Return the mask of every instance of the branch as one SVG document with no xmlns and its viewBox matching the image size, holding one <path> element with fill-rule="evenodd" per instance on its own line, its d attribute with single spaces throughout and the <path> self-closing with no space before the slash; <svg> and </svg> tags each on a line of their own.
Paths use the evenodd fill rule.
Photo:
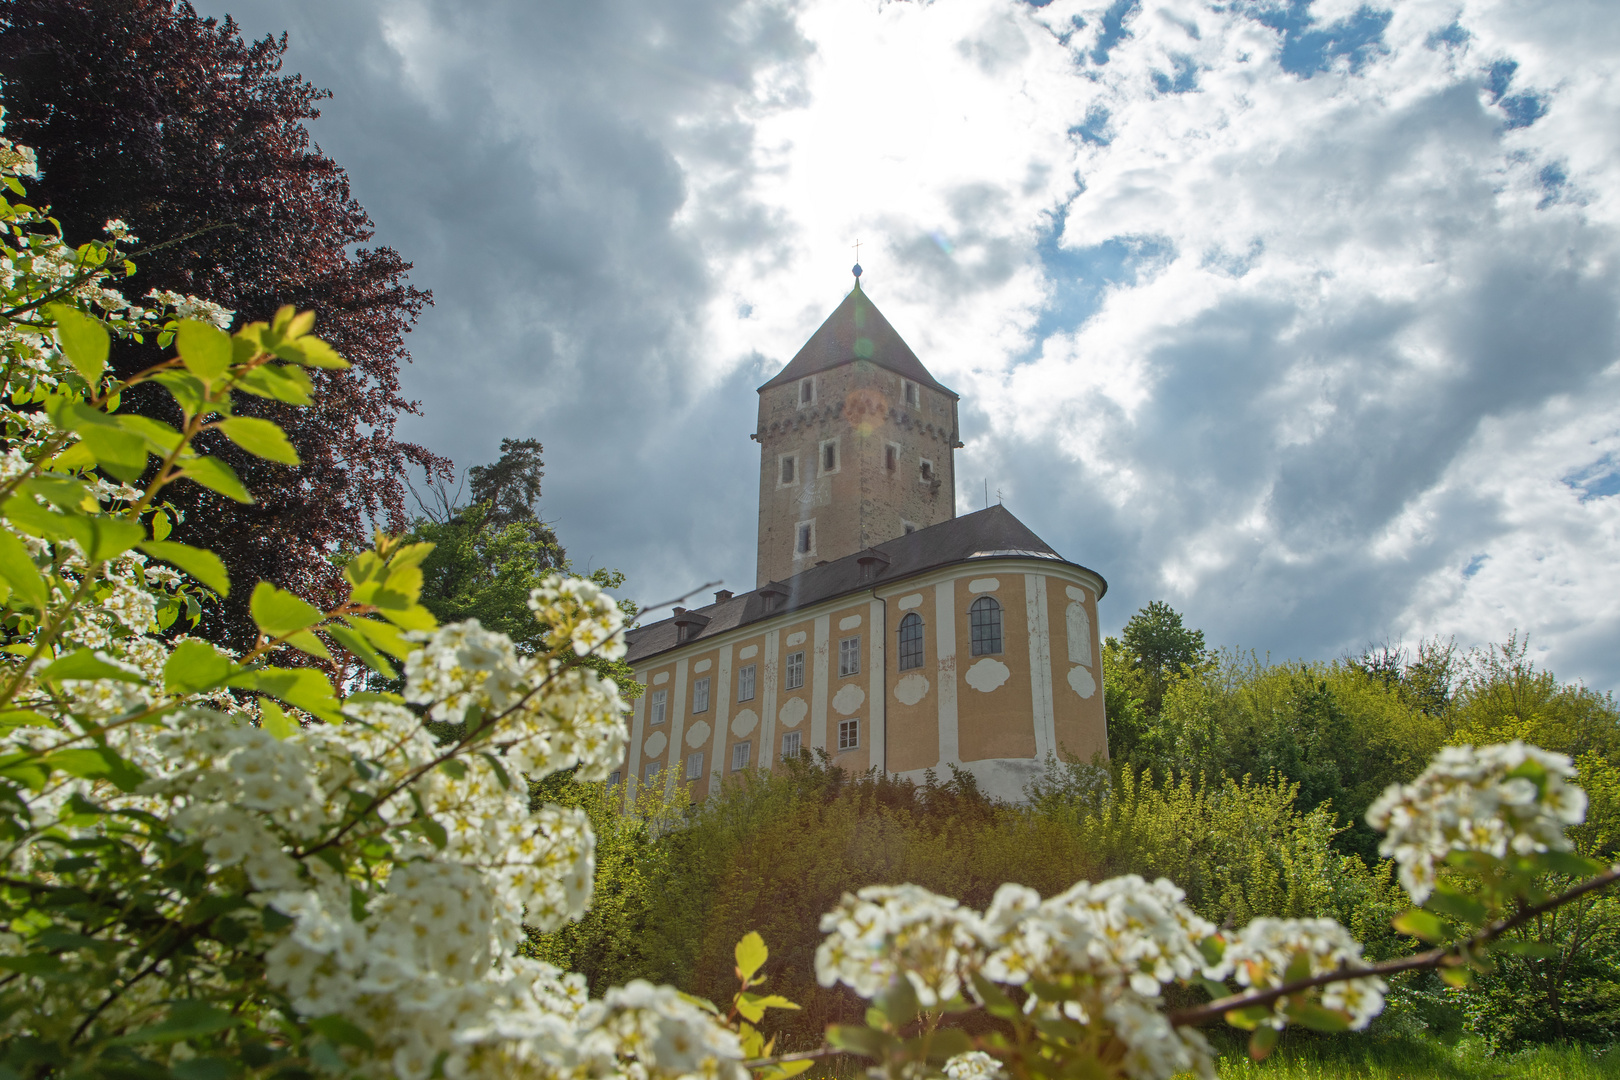
<svg viewBox="0 0 1620 1080">
<path fill-rule="evenodd" d="M 1271 1004 L 1281 998 L 1317 987 L 1355 978 L 1389 975 L 1411 970 L 1432 969 L 1459 964 L 1461 953 L 1471 948 L 1487 945 L 1509 931 L 1586 894 L 1603 889 L 1620 879 L 1620 863 L 1608 870 L 1545 902 L 1523 908 L 1513 916 L 1487 927 L 1465 941 L 1435 948 L 1413 956 L 1357 968 L 1342 967 L 1332 972 L 1280 985 L 1270 989 L 1228 996 L 1191 1009 L 1179 1010 L 1168 1015 L 1174 1026 L 1198 1026 L 1223 1016 L 1230 1011 Z"/>
<path fill-rule="evenodd" d="M 849 1054 L 850 1052 L 832 1046 L 824 1042 L 821 1047 L 814 1050 L 796 1052 L 764 1058 L 742 1061 L 743 1068 L 753 1069 L 800 1061 L 815 1060 Z"/>
</svg>

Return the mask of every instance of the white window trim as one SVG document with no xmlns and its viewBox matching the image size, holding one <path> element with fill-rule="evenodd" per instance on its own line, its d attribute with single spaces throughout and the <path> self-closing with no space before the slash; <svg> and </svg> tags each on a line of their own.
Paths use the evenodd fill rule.
<svg viewBox="0 0 1620 1080">
<path fill-rule="evenodd" d="M 802 689 L 804 685 L 804 650 L 798 650 L 788 654 L 784 663 L 784 690 L 795 690 Z M 798 671 L 798 682 L 790 685 L 791 673 L 793 665 L 789 662 L 794 655 L 799 656 Z"/>
<path fill-rule="evenodd" d="M 839 753 L 860 749 L 860 719 L 856 717 L 839 720 L 837 733 Z M 846 725 L 851 725 L 854 739 L 848 746 L 844 745 L 843 736 Z"/>
<path fill-rule="evenodd" d="M 858 676 L 861 671 L 861 634 L 839 639 L 838 658 L 838 678 L 846 678 Z M 850 654 L 853 658 L 853 669 L 848 671 L 844 670 L 846 651 Z M 846 650 L 845 644 L 854 643 L 852 649 Z"/>
<path fill-rule="evenodd" d="M 748 768 L 751 763 L 751 740 L 744 740 L 733 745 L 732 752 L 731 772 L 737 772 Z M 739 752 L 742 758 L 739 764 Z"/>
<path fill-rule="evenodd" d="M 920 389 L 916 383 L 908 379 L 902 378 L 902 401 L 907 407 L 920 408 Z"/>
<path fill-rule="evenodd" d="M 689 781 L 701 779 L 703 774 L 703 751 L 699 750 L 687 755 L 685 765 L 685 780 Z"/>
<path fill-rule="evenodd" d="M 795 559 L 803 559 L 815 557 L 816 552 L 816 538 L 815 519 L 796 522 L 793 537 L 793 554 Z M 809 530 L 809 545 L 808 550 L 800 550 L 799 539 L 802 530 L 807 526 Z"/>
<path fill-rule="evenodd" d="M 691 710 L 694 715 L 709 712 L 712 702 L 712 683 L 710 678 L 707 677 L 693 680 L 693 697 Z M 700 687 L 702 694 L 700 707 L 699 700 L 699 693 Z"/>
<path fill-rule="evenodd" d="M 810 376 L 799 380 L 795 390 L 797 407 L 802 408 L 813 406 L 816 402 L 818 389 L 815 376 Z M 807 400 L 804 396 L 804 388 L 807 384 L 811 392 Z"/>
<path fill-rule="evenodd" d="M 649 726 L 660 726 L 668 720 L 668 689 L 653 691 L 649 701 Z M 655 706 L 657 711 L 653 712 Z"/>
<path fill-rule="evenodd" d="M 757 665 L 753 664 L 738 666 L 738 684 L 737 699 L 738 703 L 755 700 L 758 689 L 758 678 Z M 746 698 L 743 694 L 743 672 L 749 672 L 748 693 Z"/>
<path fill-rule="evenodd" d="M 776 484 L 777 488 L 790 488 L 798 485 L 802 474 L 799 468 L 797 453 L 778 455 L 777 461 Z M 793 461 L 793 479 L 786 481 L 782 480 L 783 472 L 783 464 L 787 461 Z"/>
<path fill-rule="evenodd" d="M 796 757 L 802 750 L 802 732 L 793 731 L 784 733 L 782 737 L 782 746 L 781 757 L 785 759 L 789 756 L 790 752 L 787 747 L 788 740 L 792 739 L 794 743 L 794 747 L 791 753 Z"/>
<path fill-rule="evenodd" d="M 818 446 L 817 459 L 817 475 L 822 476 L 835 474 L 841 471 L 842 459 L 840 439 L 836 438 L 821 441 Z M 828 446 L 832 446 L 834 453 L 834 466 L 830 469 L 825 467 L 826 451 Z"/>
</svg>

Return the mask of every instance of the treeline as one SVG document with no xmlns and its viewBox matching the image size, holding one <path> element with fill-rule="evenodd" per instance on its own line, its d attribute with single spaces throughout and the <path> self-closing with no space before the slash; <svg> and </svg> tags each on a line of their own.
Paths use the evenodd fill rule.
<svg viewBox="0 0 1620 1080">
<path fill-rule="evenodd" d="M 1389 928 L 1405 900 L 1361 815 L 1386 784 L 1411 779 L 1444 744 L 1522 739 L 1576 756 L 1593 804 L 1589 823 L 1576 831 L 1583 852 L 1613 859 L 1620 842 L 1620 717 L 1613 699 L 1534 667 L 1523 640 L 1468 653 L 1446 642 L 1378 649 L 1333 663 L 1268 663 L 1251 654 L 1210 651 L 1170 608 L 1155 603 L 1104 648 L 1111 761 L 1053 761 L 1020 805 L 992 801 L 960 770 L 919 784 L 874 774 L 851 775 L 811 758 L 737 781 L 699 807 L 643 795 L 639 805 L 621 809 L 622 792 L 553 780 L 543 797 L 586 806 L 597 826 L 597 899 L 584 921 L 531 942 L 537 956 L 587 975 L 594 989 L 645 977 L 719 1000 L 733 983 L 731 947 L 748 930 L 758 930 L 771 946 L 770 987 L 805 1006 L 778 1023 L 787 1047 L 815 1046 L 827 1022 L 858 1020 L 864 1005 L 845 992 L 818 987 L 813 974 L 820 918 L 845 893 L 869 884 L 912 882 L 982 908 L 1002 881 L 1021 882 L 1049 896 L 1077 881 L 1132 873 L 1175 880 L 1199 912 L 1218 924 L 1240 925 L 1257 916 L 1332 917 L 1351 928 L 1375 959 L 1407 952 L 1416 945 Z M 1461 995 L 1426 977 L 1397 986 L 1381 1030 L 1447 1036 L 1473 1031 L 1501 1050 L 1560 1038 L 1608 1042 L 1620 1028 L 1620 909 L 1600 897 L 1526 931 L 1554 955 L 1508 958 L 1474 991 Z"/>
</svg>

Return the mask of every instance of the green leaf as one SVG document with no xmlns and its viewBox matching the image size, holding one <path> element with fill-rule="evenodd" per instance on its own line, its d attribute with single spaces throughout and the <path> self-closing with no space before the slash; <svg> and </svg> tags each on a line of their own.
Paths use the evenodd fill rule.
<svg viewBox="0 0 1620 1080">
<path fill-rule="evenodd" d="M 377 649 L 400 660 L 404 660 L 420 646 L 406 638 L 400 629 L 391 624 L 377 620 L 358 617 L 351 617 L 346 620 L 349 626 L 370 641 Z"/>
<path fill-rule="evenodd" d="M 838 1048 L 879 1060 L 884 1058 L 889 1047 L 897 1041 L 887 1034 L 868 1027 L 853 1025 L 830 1025 L 826 1031 L 827 1041 Z"/>
<path fill-rule="evenodd" d="M 1393 927 L 1402 933 L 1418 938 L 1431 944 L 1441 944 L 1449 938 L 1443 923 L 1433 913 L 1419 909 L 1411 909 L 1396 917 L 1392 922 Z"/>
<path fill-rule="evenodd" d="M 232 468 L 216 457 L 195 457 L 180 462 L 185 475 L 201 485 L 239 502 L 251 504 L 255 501 Z"/>
<path fill-rule="evenodd" d="M 1223 983 L 1210 979 L 1200 979 L 1199 983 L 1210 997 L 1212 1001 L 1231 996 L 1232 992 L 1230 988 Z"/>
<path fill-rule="evenodd" d="M 914 987 L 909 978 L 902 974 L 894 979 L 886 990 L 876 999 L 878 1004 L 892 1021 L 896 1028 L 902 1028 L 914 1020 L 922 1009 Z"/>
<path fill-rule="evenodd" d="M 1201 953 L 1207 965 L 1214 966 L 1220 963 L 1224 955 L 1226 944 L 1223 938 L 1217 934 L 1212 934 L 1200 940 L 1198 944 Z"/>
<path fill-rule="evenodd" d="M 1561 950 L 1556 944 L 1536 941 L 1499 940 L 1490 945 L 1493 951 L 1534 958 L 1555 958 L 1561 956 Z"/>
<path fill-rule="evenodd" d="M 230 335 L 212 324 L 190 319 L 181 319 L 178 326 L 175 345 L 186 368 L 194 375 L 205 382 L 212 382 L 229 370 L 232 360 L 232 345 Z"/>
<path fill-rule="evenodd" d="M 218 1057 L 198 1057 L 172 1063 L 169 1071 L 179 1080 L 227 1080 L 237 1072 L 238 1066 L 231 1060 Z"/>
<path fill-rule="evenodd" d="M 139 479 L 146 469 L 147 447 L 144 436 L 124 429 L 116 419 L 99 410 L 79 402 L 63 398 L 55 398 L 47 403 L 47 413 L 58 426 L 77 434 L 100 468 L 119 479 L 131 483 Z"/>
<path fill-rule="evenodd" d="M 737 975 L 743 981 L 750 981 L 768 959 L 768 949 L 761 936 L 755 931 L 750 931 L 737 943 L 734 949 Z M 756 1023 L 759 1017 L 751 1017 Z"/>
<path fill-rule="evenodd" d="M 116 1039 L 109 1040 L 109 1045 L 134 1045 L 142 1043 L 171 1043 L 213 1034 L 234 1027 L 240 1022 L 228 1013 L 199 1001 L 179 1001 L 172 1006 L 169 1016 L 163 1020 Z"/>
<path fill-rule="evenodd" d="M 40 612 L 47 607 L 49 593 L 47 584 L 22 541 L 9 531 L 0 530 L 0 575 L 16 595 Z"/>
<path fill-rule="evenodd" d="M 278 740 L 283 740 L 301 730 L 301 725 L 287 714 L 275 701 L 267 697 L 258 698 L 262 728 Z"/>
<path fill-rule="evenodd" d="M 254 620 L 264 634 L 271 638 L 279 638 L 308 628 L 320 622 L 324 616 L 320 610 L 292 593 L 278 588 L 268 582 L 261 581 L 256 585 L 250 600 L 250 611 Z"/>
<path fill-rule="evenodd" d="M 756 1023 L 760 1021 L 766 1009 L 775 1008 L 797 1010 L 801 1007 L 780 995 L 756 995 L 744 992 L 738 995 L 736 1005 L 738 1012 L 745 1018 Z"/>
<path fill-rule="evenodd" d="M 89 648 L 81 648 L 73 653 L 54 661 L 39 673 L 39 679 L 56 681 L 67 680 L 91 680 L 108 679 L 139 684 L 144 684 L 147 680 L 139 673 L 129 671 L 100 659 Z"/>
<path fill-rule="evenodd" d="M 145 774 L 108 747 L 85 747 L 59 751 L 43 759 L 43 764 L 52 769 L 83 779 L 110 781 L 122 791 L 131 792 L 146 779 Z"/>
<path fill-rule="evenodd" d="M 436 849 L 443 850 L 448 844 L 448 835 L 442 824 L 429 814 L 424 814 L 414 820 L 414 823 L 434 846 Z"/>
<path fill-rule="evenodd" d="M 163 667 L 165 687 L 170 693 L 189 694 L 223 684 L 231 675 L 235 666 L 229 657 L 219 652 L 210 644 L 196 640 L 185 640 L 177 644 Z"/>
<path fill-rule="evenodd" d="M 239 374 L 233 386 L 256 395 L 296 405 L 309 405 L 313 397 L 313 385 L 308 376 L 302 369 L 279 364 L 264 364 Z"/>
<path fill-rule="evenodd" d="M 145 440 L 149 453 L 164 458 L 179 446 L 183 438 L 182 434 L 170 425 L 154 419 L 136 414 L 124 414 L 113 418 L 120 428 Z"/>
<path fill-rule="evenodd" d="M 1301 981 L 1311 977 L 1311 953 L 1301 950 L 1293 956 L 1284 972 L 1282 979 L 1283 984 L 1289 984 Z"/>
<path fill-rule="evenodd" d="M 138 544 L 141 550 L 156 558 L 172 564 L 223 597 L 229 594 L 230 585 L 227 570 L 222 560 L 212 551 L 171 541 L 154 540 Z M 168 522 L 166 515 L 159 515 L 158 521 Z"/>
<path fill-rule="evenodd" d="M 1601 872 L 1606 868 L 1603 863 L 1571 852 L 1561 851 L 1546 851 L 1531 856 L 1532 861 L 1542 870 L 1575 878 L 1589 877 Z"/>
<path fill-rule="evenodd" d="M 1439 977 L 1450 986 L 1460 989 L 1468 988 L 1473 980 L 1473 973 L 1468 967 L 1462 966 L 1442 967 L 1438 970 Z"/>
<path fill-rule="evenodd" d="M 57 321 L 57 335 L 62 351 L 79 374 L 90 386 L 95 387 L 106 365 L 110 350 L 110 335 L 101 321 L 65 305 L 54 304 L 47 307 L 47 313 Z"/>
<path fill-rule="evenodd" d="M 1475 898 L 1458 892 L 1442 884 L 1435 889 L 1425 906 L 1441 914 L 1448 915 L 1474 926 L 1482 926 L 1488 918 L 1488 910 L 1485 905 Z"/>
<path fill-rule="evenodd" d="M 1314 1002 L 1295 1000 L 1289 1004 L 1286 1013 L 1289 1020 L 1316 1031 L 1331 1032 L 1341 1032 L 1351 1030 L 1351 1019 L 1348 1013 L 1329 1009 Z"/>
<path fill-rule="evenodd" d="M 389 679 L 397 678 L 397 673 L 391 664 L 372 647 L 371 643 L 359 633 L 340 623 L 332 623 L 322 627 L 323 632 L 327 633 L 368 667 Z"/>
<path fill-rule="evenodd" d="M 1266 1020 L 1272 1016 L 1273 1011 L 1269 1006 L 1261 1005 L 1254 1005 L 1243 1008 L 1231 1010 L 1225 1013 L 1224 1017 L 1229 1025 L 1244 1030 L 1254 1031 Z"/>
<path fill-rule="evenodd" d="M 330 683 L 322 673 L 312 668 L 264 668 L 235 675 L 227 684 L 235 688 L 260 691 L 331 723 L 340 723 L 344 721 Z"/>
<path fill-rule="evenodd" d="M 327 368 L 347 368 L 351 365 L 327 343 L 317 338 L 305 337 L 294 341 L 287 341 L 273 346 L 271 351 L 281 358 L 310 367 Z"/>
<path fill-rule="evenodd" d="M 1248 1052 L 1251 1059 L 1258 1062 L 1264 1060 L 1271 1052 L 1278 1040 L 1280 1034 L 1276 1028 L 1269 1026 L 1263 1026 L 1256 1029 L 1251 1037 L 1248 1047 Z"/>
<path fill-rule="evenodd" d="M 151 379 L 169 390 L 184 415 L 189 418 L 198 414 L 204 406 L 205 402 L 206 387 L 200 380 L 186 372 L 167 370 L 154 373 Z"/>
<path fill-rule="evenodd" d="M 271 421 L 252 417 L 234 417 L 220 422 L 218 426 L 231 441 L 243 449 L 260 458 L 292 466 L 300 465 L 299 456 L 281 428 Z"/>
<path fill-rule="evenodd" d="M 293 647 L 309 655 L 330 660 L 331 654 L 319 637 L 308 630 L 295 632 L 287 636 L 284 643 Z"/>
<path fill-rule="evenodd" d="M 137 522 L 99 515 L 91 517 L 68 516 L 67 521 L 73 537 L 88 554 L 92 562 L 103 562 L 113 558 L 132 548 L 144 538 L 145 530 Z"/>
<path fill-rule="evenodd" d="M 368 1033 L 337 1013 L 312 1019 L 308 1025 L 316 1032 L 335 1044 L 353 1046 L 370 1052 L 376 1048 Z"/>
<path fill-rule="evenodd" d="M 947 1028 L 936 1029 L 931 1035 L 913 1041 L 917 1044 L 927 1043 L 929 1059 L 946 1059 L 973 1050 L 973 1045 L 970 1036 L 959 1028 Z"/>
</svg>

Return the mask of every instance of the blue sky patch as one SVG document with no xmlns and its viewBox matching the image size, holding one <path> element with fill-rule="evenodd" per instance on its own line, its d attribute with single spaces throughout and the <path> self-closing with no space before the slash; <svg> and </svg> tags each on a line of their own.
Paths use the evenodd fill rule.
<svg viewBox="0 0 1620 1080">
<path fill-rule="evenodd" d="M 1548 107 L 1545 97 L 1533 91 L 1527 91 L 1512 95 L 1507 95 L 1519 64 L 1509 58 L 1494 62 L 1488 70 L 1485 84 L 1493 103 L 1502 109 L 1508 118 L 1506 126 L 1509 130 L 1528 126 L 1544 115 Z"/>
<path fill-rule="evenodd" d="M 1620 468 L 1610 454 L 1584 468 L 1563 476 L 1562 483 L 1574 490 L 1580 492 L 1579 501 L 1583 503 L 1596 499 L 1620 494 Z"/>
<path fill-rule="evenodd" d="M 1092 105 L 1088 110 L 1082 123 L 1068 129 L 1068 134 L 1072 136 L 1078 135 L 1083 142 L 1103 146 L 1109 145 L 1113 139 L 1107 132 L 1107 125 L 1111 115 L 1108 109 L 1100 105 Z"/>
<path fill-rule="evenodd" d="M 1156 91 L 1162 94 L 1191 92 L 1197 89 L 1197 70 L 1193 57 L 1185 55 L 1175 55 L 1171 57 L 1175 72 L 1174 77 L 1158 71 L 1153 72 L 1152 77 Z"/>
<path fill-rule="evenodd" d="M 1129 36 L 1129 30 L 1124 26 L 1125 18 L 1139 7 L 1139 0 L 1114 0 L 1101 19 L 1102 30 L 1096 45 L 1090 54 L 1090 58 L 1094 64 L 1102 65 L 1108 62 L 1110 51 L 1123 39 Z"/>
<path fill-rule="evenodd" d="M 1490 557 L 1488 553 L 1481 553 L 1473 556 L 1462 571 L 1463 578 L 1471 578 L 1477 574 Z"/>
<path fill-rule="evenodd" d="M 1283 33 L 1284 40 L 1279 59 L 1284 70 L 1304 78 L 1329 70 L 1334 60 L 1340 57 L 1349 57 L 1351 71 L 1359 71 L 1372 56 L 1386 51 L 1383 35 L 1393 13 L 1364 6 L 1347 18 L 1326 26 L 1319 26 L 1310 12 L 1311 0 L 1287 0 L 1286 4 L 1255 9 L 1253 17 L 1262 24 Z"/>
<path fill-rule="evenodd" d="M 1042 234 L 1036 248 L 1046 279 L 1052 287 L 1052 292 L 1033 331 L 1032 347 L 1025 361 L 1038 355 L 1041 343 L 1052 334 L 1071 332 L 1079 327 L 1099 308 L 1106 289 L 1115 284 L 1135 285 L 1142 271 L 1162 263 L 1174 254 L 1172 245 L 1158 237 L 1114 237 L 1100 244 L 1080 249 L 1062 248 L 1059 243 L 1068 213 L 1065 206 L 1053 216 L 1050 227 Z"/>
</svg>

